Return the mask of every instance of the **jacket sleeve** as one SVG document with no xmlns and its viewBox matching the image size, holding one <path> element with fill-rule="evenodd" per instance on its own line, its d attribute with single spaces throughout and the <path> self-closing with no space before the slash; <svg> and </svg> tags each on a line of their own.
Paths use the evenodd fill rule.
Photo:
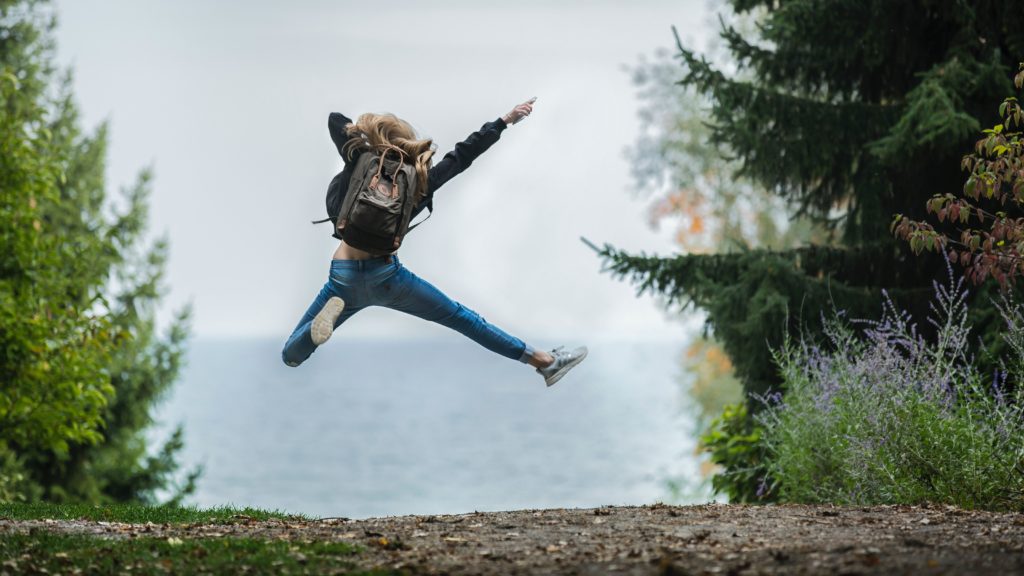
<svg viewBox="0 0 1024 576">
<path fill-rule="evenodd" d="M 341 113 L 333 112 L 329 115 L 328 124 L 328 128 L 331 138 L 343 160 L 346 164 L 356 159 L 361 154 L 362 150 L 357 148 L 352 151 L 351 157 L 346 157 L 344 150 L 344 145 L 350 140 L 345 127 L 353 121 Z"/>
<path fill-rule="evenodd" d="M 432 200 L 435 191 L 451 179 L 471 166 L 474 160 L 491 147 L 499 139 L 501 134 L 507 127 L 503 119 L 499 118 L 494 121 L 486 123 L 477 131 L 468 136 L 465 140 L 459 143 L 436 164 L 431 168 L 428 174 L 428 189 L 426 198 L 420 203 L 414 211 L 414 215 L 428 207 L 432 207 Z"/>
</svg>

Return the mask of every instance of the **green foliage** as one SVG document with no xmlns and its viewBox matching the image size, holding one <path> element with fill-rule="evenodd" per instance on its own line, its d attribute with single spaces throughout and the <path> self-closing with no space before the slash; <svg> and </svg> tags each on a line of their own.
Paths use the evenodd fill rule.
<svg viewBox="0 0 1024 576">
<path fill-rule="evenodd" d="M 678 86 L 678 63 L 665 51 L 659 51 L 653 60 L 644 59 L 630 71 L 640 99 L 640 136 L 629 152 L 636 189 L 651 197 L 650 218 L 653 227 L 668 223 L 676 227 L 675 242 L 687 253 L 742 252 L 754 248 L 787 249 L 813 241 L 827 244 L 832 241 L 827 229 L 805 217 L 787 218 L 785 201 L 768 188 L 738 174 L 740 165 L 728 149 L 720 150 L 711 140 L 712 127 L 708 123 L 709 96 L 697 92 L 694 86 Z M 706 332 L 691 343 L 685 353 L 685 392 L 693 401 L 696 433 L 702 436 L 727 405 L 744 401 L 743 387 L 719 339 Z M 756 34 L 760 14 L 734 15 L 719 15 L 744 34 Z M 709 57 L 718 65 L 728 64 L 724 54 L 712 46 Z M 704 475 L 715 469 L 707 464 L 725 464 L 708 455 L 701 469 Z M 733 500 L 743 500 L 736 491 L 718 489 L 719 493 L 729 492 Z M 725 6 L 724 0 L 710 4 L 714 10 Z M 756 495 L 751 490 L 747 498 L 752 501 Z"/>
<path fill-rule="evenodd" d="M 180 313 L 163 338 L 155 333 L 154 317 L 166 255 L 165 242 L 144 245 L 150 177 L 147 172 L 115 202 L 107 201 L 105 176 L 106 128 L 101 126 L 93 135 L 83 135 L 69 91 L 69 78 L 55 80 L 51 37 L 55 19 L 44 1 L 0 1 L 0 211 L 5 223 L 0 233 L 0 490 L 5 499 L 43 498 L 65 501 L 152 501 L 156 490 L 167 486 L 176 467 L 173 458 L 181 446 L 180 430 L 155 456 L 149 456 L 143 432 L 150 423 L 153 404 L 172 383 L 180 367 L 186 333 L 187 311 Z M 191 490 L 197 472 L 184 479 L 179 494 Z"/>
<path fill-rule="evenodd" d="M 19 45 L 18 40 L 39 43 L 39 24 L 28 20 L 11 23 L 13 7 L 0 8 L 0 16 L 5 22 L 5 40 L 0 46 L 0 99 L 0 211 L 6 224 L 0 231 L 0 384 L 0 451 L 28 446 L 58 454 L 67 454 L 70 443 L 91 444 L 101 440 L 102 411 L 113 393 L 107 369 L 111 332 L 108 320 L 95 313 L 93 302 L 79 293 L 77 282 L 63 267 L 73 248 L 88 254 L 97 250 L 97 242 L 87 238 L 77 245 L 47 216 L 61 200 L 59 182 L 65 178 L 64 155 L 44 107 L 39 104 L 46 86 L 37 77 L 44 72 L 41 47 Z"/>
<path fill-rule="evenodd" d="M 955 57 L 949 61 L 937 65 L 921 75 L 921 82 L 907 94 L 905 110 L 898 120 L 885 136 L 870 144 L 869 148 L 873 154 L 888 164 L 898 166 L 906 159 L 907 151 L 914 150 L 940 152 L 951 142 L 961 142 L 975 134 L 980 128 L 980 121 L 963 110 L 963 91 L 974 89 L 978 80 L 991 72 L 991 68 L 976 62 L 966 62 Z"/>
<path fill-rule="evenodd" d="M 827 327 L 832 343 L 827 349 L 805 343 L 787 342 L 777 355 L 787 391 L 783 404 L 772 405 L 757 416 L 764 429 L 764 441 L 772 455 L 768 474 L 778 484 L 780 500 L 793 502 L 854 504 L 858 505 L 944 503 L 970 508 L 1024 511 L 1024 432 L 1019 425 L 1024 417 L 1024 387 L 1018 386 L 1023 373 L 997 371 L 994 377 L 975 368 L 968 349 L 970 331 L 963 290 L 956 284 L 937 290 L 936 313 L 930 320 L 941 329 L 934 343 L 921 338 L 910 316 L 898 311 L 890 302 L 881 321 L 869 323 L 861 335 L 836 318 Z M 1012 367 L 1019 370 L 1024 330 L 1020 308 L 1007 307 L 1004 326 L 1008 326 L 1007 338 L 1015 350 Z"/>
<path fill-rule="evenodd" d="M 863 317 L 878 309 L 881 299 L 876 287 L 898 274 L 897 269 L 907 270 L 929 264 L 897 251 L 892 245 L 878 245 L 857 250 L 811 246 L 785 251 L 751 250 L 735 254 L 683 255 L 667 258 L 628 254 L 606 245 L 600 252 L 608 271 L 617 276 L 628 278 L 636 284 L 640 293 L 651 292 L 665 296 L 670 303 L 697 306 L 707 311 L 709 322 L 731 358 L 748 394 L 764 395 L 779 388 L 781 381 L 769 350 L 781 346 L 787 333 L 821 333 L 822 319 L 821 312 L 835 308 Z M 923 305 L 921 297 L 929 292 L 927 288 L 893 290 L 904 301 Z"/>
<path fill-rule="evenodd" d="M 39 494 L 38 487 L 29 480 L 28 474 L 18 456 L 8 448 L 0 448 L 0 507 L 6 502 L 22 502 L 38 498 Z"/>
<path fill-rule="evenodd" d="M 743 172 L 794 203 L 801 211 L 839 226 L 847 243 L 879 241 L 884 236 L 889 217 L 910 199 L 926 196 L 948 184 L 957 164 L 947 161 L 957 157 L 978 126 L 986 105 L 1008 91 L 1007 75 L 1024 51 L 1024 14 L 1007 3 L 989 1 L 960 2 L 955 0 L 906 2 L 896 6 L 885 0 L 800 0 L 773 6 L 760 2 L 733 1 L 738 12 L 769 5 L 757 38 L 726 26 L 721 34 L 733 55 L 735 66 L 751 80 L 738 82 L 692 51 L 679 47 L 686 71 L 681 83 L 695 86 L 713 100 L 714 140 L 729 146 L 743 164 Z"/>
<path fill-rule="evenodd" d="M 636 189 L 652 198 L 649 214 L 652 227 L 675 220 L 677 245 L 689 252 L 727 251 L 755 247 L 783 248 L 801 243 L 814 236 L 824 239 L 808 220 L 786 221 L 784 203 L 767 189 L 737 175 L 738 163 L 722 155 L 710 139 L 711 128 L 707 124 L 707 99 L 690 87 L 682 89 L 675 84 L 678 66 L 663 52 L 653 61 L 642 60 L 631 72 L 642 103 L 640 111 L 641 135 L 629 152 Z"/>
<path fill-rule="evenodd" d="M 723 469 L 712 478 L 712 487 L 716 493 L 726 495 L 730 502 L 743 503 L 772 501 L 776 497 L 772 487 L 768 482 L 768 467 L 772 456 L 762 438 L 763 428 L 749 415 L 745 403 L 726 406 L 721 415 L 713 421 L 708 431 L 700 437 L 703 449 L 710 454 L 711 461 Z"/>
<path fill-rule="evenodd" d="M 257 574 L 347 574 L 352 576 L 397 574 L 393 571 L 356 569 L 350 558 L 360 550 L 357 546 L 344 542 L 310 542 L 226 537 L 197 539 L 155 538 L 100 539 L 84 535 L 64 535 L 45 532 L 35 532 L 30 534 L 7 534 L 0 537 L 0 562 L 18 573 L 76 573 L 101 574 L 124 573 L 157 574 L 222 574 L 234 573 Z"/>
<path fill-rule="evenodd" d="M 0 371 L 4 393 L 0 398 L 0 451 L 8 445 L 33 445 L 52 452 L 67 453 L 69 443 L 93 443 L 99 440 L 103 409 L 113 391 L 106 370 L 110 333 L 108 323 L 92 311 L 92 303 L 82 298 L 68 299 L 67 294 L 74 291 L 75 283 L 62 269 L 66 238 L 46 222 L 46 208 L 61 200 L 57 183 L 63 176 L 62 161 L 53 152 L 56 143 L 43 109 L 35 104 L 43 87 L 33 80 L 38 67 L 20 71 L 7 63 L 29 58 L 34 54 L 29 48 L 12 49 L 10 40 L 0 44 L 0 191 L 0 212 L 6 225 L 0 230 Z M 29 26 L 10 26 L 11 38 L 34 37 Z M 87 251 L 95 245 L 81 246 Z M 1 10 L 0 17 L 9 17 Z"/>
<path fill-rule="evenodd" d="M 969 175 L 961 193 L 936 194 L 926 203 L 927 211 L 938 220 L 938 229 L 930 223 L 906 218 L 899 214 L 894 217 L 892 227 L 895 236 L 906 241 L 916 254 L 924 251 L 947 252 L 950 259 L 966 267 L 968 276 L 976 284 L 993 277 L 1005 289 L 1024 273 L 1021 261 L 1024 256 L 1024 139 L 1024 112 L 1015 97 L 1009 97 L 998 107 L 1002 123 L 983 131 L 984 135 L 975 145 L 973 153 L 964 156 L 961 166 Z M 1024 62 L 1013 83 L 1019 88 L 1024 84 Z"/>
<path fill-rule="evenodd" d="M 32 503 L 0 503 L 0 518 L 15 520 L 33 520 L 38 519 L 71 520 L 81 519 L 98 521 L 132 523 L 139 524 L 149 522 L 160 524 L 174 523 L 179 524 L 198 523 L 225 523 L 273 519 L 308 519 L 304 516 L 277 511 L 270 511 L 253 508 L 237 508 L 226 506 L 202 509 L 191 506 L 178 506 L 172 505 L 152 506 L 133 504 L 111 504 L 103 505 L 81 504 L 57 504 L 42 502 Z"/>
<path fill-rule="evenodd" d="M 681 99 L 691 87 L 710 101 L 710 139 L 741 165 L 737 173 L 783 200 L 792 217 L 807 217 L 816 225 L 833 229 L 842 246 L 814 246 L 776 251 L 752 250 L 724 255 L 688 255 L 665 258 L 630 255 L 606 247 L 602 254 L 609 269 L 636 282 L 641 288 L 708 311 L 708 323 L 727 350 L 748 393 L 765 393 L 780 383 L 768 349 L 803 331 L 821 336 L 820 312 L 835 308 L 862 315 L 877 308 L 884 288 L 901 304 L 916 310 L 942 264 L 940 258 L 914 258 L 909 248 L 891 238 L 888 225 L 896 212 L 914 219 L 924 215 L 925 200 L 937 192 L 957 187 L 960 157 L 988 108 L 1010 91 L 1009 73 L 1024 56 L 1024 11 L 1009 3 L 992 1 L 922 0 L 895 4 L 882 0 L 798 0 L 783 2 L 732 0 L 736 12 L 762 14 L 756 34 L 749 34 L 725 24 L 720 35 L 733 58 L 722 67 L 678 43 Z M 979 335 L 988 342 L 998 339 L 994 325 Z M 991 307 L 976 306 L 975 314 L 992 314 Z"/>
<path fill-rule="evenodd" d="M 731 0 L 736 13 L 759 15 L 757 31 L 740 30 L 724 18 L 721 37 L 732 59 L 722 65 L 677 43 L 681 63 L 679 97 L 687 99 L 690 88 L 709 101 L 709 140 L 740 165 L 736 174 L 774 195 L 794 218 L 807 218 L 814 227 L 831 229 L 840 245 L 661 258 L 626 254 L 607 246 L 601 253 L 609 270 L 675 302 L 705 309 L 715 337 L 724 344 L 748 395 L 748 407 L 754 412 L 762 407 L 751 399 L 782 386 L 769 350 L 801 334 L 820 340 L 825 329 L 820 314 L 836 308 L 863 318 L 878 306 L 885 288 L 900 305 L 920 313 L 933 278 L 942 268 L 939 257 L 914 258 L 909 247 L 895 241 L 887 228 L 895 213 L 921 220 L 928 197 L 959 188 L 960 153 L 968 148 L 988 109 L 1012 90 L 1008 75 L 1024 56 L 1024 12 L 1016 4 L 991 0 L 918 0 L 896 3 L 885 0 Z M 992 346 L 999 340 L 997 322 L 980 323 L 979 339 Z M 995 310 L 982 299 L 973 309 L 975 317 L 992 319 Z"/>
</svg>

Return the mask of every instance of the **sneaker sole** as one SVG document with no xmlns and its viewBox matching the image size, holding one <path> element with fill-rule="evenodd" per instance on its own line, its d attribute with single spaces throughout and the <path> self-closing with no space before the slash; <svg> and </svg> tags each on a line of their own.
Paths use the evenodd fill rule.
<svg viewBox="0 0 1024 576">
<path fill-rule="evenodd" d="M 571 369 L 580 363 L 587 357 L 589 350 L 584 350 L 580 357 L 576 359 L 562 368 L 557 372 L 545 380 L 547 387 L 551 387 L 556 383 Z"/>
<path fill-rule="evenodd" d="M 338 317 L 342 312 L 344 308 L 344 302 L 341 298 L 335 297 L 331 297 L 324 306 L 313 319 L 311 327 L 311 335 L 313 343 L 318 346 L 321 345 L 329 339 L 334 330 L 334 325 Z"/>
</svg>

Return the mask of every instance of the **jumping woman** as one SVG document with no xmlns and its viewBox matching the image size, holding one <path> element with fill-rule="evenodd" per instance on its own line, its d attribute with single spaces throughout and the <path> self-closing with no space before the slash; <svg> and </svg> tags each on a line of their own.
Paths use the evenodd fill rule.
<svg viewBox="0 0 1024 576">
<path fill-rule="evenodd" d="M 396 251 L 409 227 L 408 222 L 425 209 L 431 209 L 435 191 L 462 171 L 499 139 L 502 132 L 529 115 L 535 98 L 484 125 L 432 166 L 433 140 L 418 138 L 410 124 L 390 114 L 362 114 L 355 123 L 340 113 L 329 114 L 328 129 L 345 166 L 328 187 L 328 214 L 332 214 L 332 206 L 340 206 L 332 217 L 340 244 L 334 252 L 327 281 L 285 344 L 282 354 L 284 363 L 295 368 L 305 361 L 340 325 L 357 312 L 371 306 L 383 306 L 452 328 L 492 351 L 536 368 L 550 387 L 587 356 L 586 346 L 566 351 L 562 346 L 549 352 L 537 350 L 484 320 L 479 314 L 454 301 L 400 264 Z"/>
</svg>

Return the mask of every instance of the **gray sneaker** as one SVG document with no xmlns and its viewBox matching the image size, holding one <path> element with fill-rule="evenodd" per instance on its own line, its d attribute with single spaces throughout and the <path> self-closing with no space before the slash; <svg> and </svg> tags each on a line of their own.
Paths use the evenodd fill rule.
<svg viewBox="0 0 1024 576">
<path fill-rule="evenodd" d="M 344 308 L 344 301 L 338 297 L 331 297 L 314 318 L 311 325 L 311 335 L 313 343 L 317 346 L 321 345 L 329 339 L 333 332 L 335 323 L 338 317 L 342 312 Z"/>
<path fill-rule="evenodd" d="M 571 369 L 581 362 L 587 356 L 588 350 L 584 345 L 571 351 L 566 351 L 563 346 L 556 348 L 550 352 L 554 358 L 554 362 L 549 366 L 545 368 L 538 368 L 537 372 L 543 376 L 548 387 L 552 386 L 558 381 Z"/>
</svg>

